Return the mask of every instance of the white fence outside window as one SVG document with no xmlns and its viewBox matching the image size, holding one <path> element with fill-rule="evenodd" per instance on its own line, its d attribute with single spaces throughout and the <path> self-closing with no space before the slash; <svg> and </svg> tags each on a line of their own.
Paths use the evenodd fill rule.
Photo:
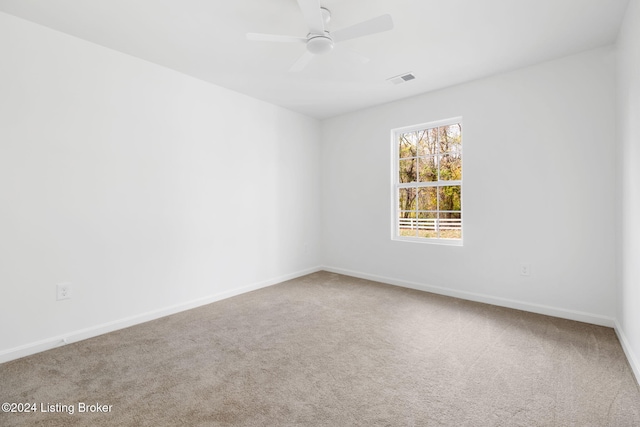
<svg viewBox="0 0 640 427">
<path fill-rule="evenodd" d="M 462 218 L 439 218 L 441 219 L 434 218 L 399 218 L 399 229 L 424 230 L 457 230 L 461 229 L 462 223 Z"/>
</svg>

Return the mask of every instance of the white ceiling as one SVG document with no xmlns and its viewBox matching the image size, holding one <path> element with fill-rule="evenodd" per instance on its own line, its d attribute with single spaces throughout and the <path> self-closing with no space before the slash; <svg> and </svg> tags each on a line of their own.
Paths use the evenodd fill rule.
<svg viewBox="0 0 640 427">
<path fill-rule="evenodd" d="M 614 43 L 629 0 L 321 0 L 321 4 L 332 11 L 329 30 L 335 30 L 387 13 L 392 15 L 395 26 L 394 30 L 340 43 L 330 54 L 316 57 L 312 63 L 300 73 L 288 73 L 288 69 L 304 51 L 305 45 L 246 41 L 245 34 L 250 32 L 305 36 L 308 30 L 295 0 L 0 0 L 0 10 L 69 34 L 173 69 L 206 81 L 318 118 L 324 118 L 434 90 L 466 81 Z M 417 79 L 394 86 L 385 79 L 411 71 Z M 367 57 L 371 60 L 364 65 L 353 52 Z"/>
</svg>

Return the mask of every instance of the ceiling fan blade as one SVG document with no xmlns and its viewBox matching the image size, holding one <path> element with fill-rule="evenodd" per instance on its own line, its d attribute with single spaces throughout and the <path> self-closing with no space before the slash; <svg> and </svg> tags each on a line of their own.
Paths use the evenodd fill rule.
<svg viewBox="0 0 640 427">
<path fill-rule="evenodd" d="M 302 12 L 310 33 L 318 35 L 324 35 L 325 28 L 324 27 L 324 20 L 322 14 L 320 2 L 319 0 L 297 0 L 299 6 Z"/>
<path fill-rule="evenodd" d="M 332 32 L 331 37 L 335 43 L 344 41 L 368 35 L 393 29 L 393 21 L 390 15 L 386 14 L 375 18 Z"/>
<path fill-rule="evenodd" d="M 288 36 L 256 33 L 247 33 L 246 36 L 247 39 L 253 41 L 258 41 L 281 42 L 297 42 L 306 43 L 307 39 L 303 37 Z"/>
<path fill-rule="evenodd" d="M 303 70 L 311 61 L 314 57 L 314 54 L 310 53 L 309 51 L 305 51 L 305 53 L 293 64 L 289 70 L 289 72 L 299 72 Z"/>
</svg>

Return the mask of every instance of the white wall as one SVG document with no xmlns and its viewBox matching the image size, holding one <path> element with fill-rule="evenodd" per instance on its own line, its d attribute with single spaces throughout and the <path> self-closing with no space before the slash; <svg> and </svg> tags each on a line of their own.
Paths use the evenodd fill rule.
<svg viewBox="0 0 640 427">
<path fill-rule="evenodd" d="M 317 121 L 128 56 L 0 13 L 0 301 L 0 361 L 55 345 L 65 336 L 76 339 L 271 283 L 315 269 L 319 264 L 319 125 Z M 55 286 L 60 282 L 72 282 L 73 299 L 56 303 Z"/>
<path fill-rule="evenodd" d="M 447 294 L 612 326 L 615 313 L 616 243 L 615 56 L 613 48 L 604 48 L 323 121 L 322 154 L 323 188 L 323 260 L 328 269 Z M 464 184 L 463 190 L 464 244 L 463 248 L 391 241 L 390 160 L 390 130 L 399 127 L 455 117 L 463 116 Z M 531 277 L 519 276 L 519 263 L 531 263 Z"/>
<path fill-rule="evenodd" d="M 627 12 L 618 40 L 618 98 L 619 136 L 621 147 L 622 218 L 621 237 L 621 249 L 622 267 L 620 288 L 618 294 L 618 333 L 637 377 L 640 379 L 640 0 L 631 0 Z"/>
</svg>

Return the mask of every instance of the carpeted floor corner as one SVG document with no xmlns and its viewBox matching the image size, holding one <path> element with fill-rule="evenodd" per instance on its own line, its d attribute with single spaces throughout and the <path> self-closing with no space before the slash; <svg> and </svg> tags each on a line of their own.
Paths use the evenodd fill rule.
<svg viewBox="0 0 640 427">
<path fill-rule="evenodd" d="M 0 426 L 452 426 L 487 427 L 495 426 L 622 427 L 640 426 L 640 391 L 612 329 L 385 285 L 326 272 L 321 272 L 178 314 L 0 365 L 0 401 L 37 404 L 37 412 L 0 414 Z"/>
</svg>

